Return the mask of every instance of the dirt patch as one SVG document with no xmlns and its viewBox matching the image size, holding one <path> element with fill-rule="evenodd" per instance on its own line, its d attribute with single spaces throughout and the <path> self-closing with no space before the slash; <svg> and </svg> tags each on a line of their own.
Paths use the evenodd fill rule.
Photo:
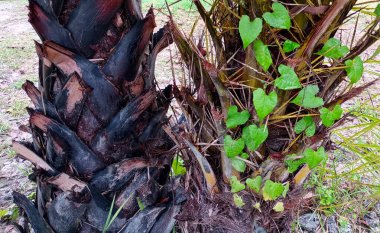
<svg viewBox="0 0 380 233">
<path fill-rule="evenodd" d="M 31 170 L 31 164 L 18 158 L 14 158 L 15 153 L 10 147 L 12 139 L 19 140 L 29 140 L 31 135 L 21 132 L 17 127 L 22 124 L 27 124 L 27 118 L 25 109 L 30 103 L 21 89 L 21 85 L 26 79 L 37 80 L 37 60 L 34 51 L 33 39 L 38 39 L 27 20 L 27 11 L 26 7 L 27 1 L 15 1 L 0 1 L 0 210 L 9 209 L 12 205 L 12 201 L 11 194 L 12 190 L 17 190 L 29 195 L 34 192 L 34 185 L 28 180 L 27 176 Z M 0 229 L 5 229 L 5 224 L 1 224 Z"/>
</svg>

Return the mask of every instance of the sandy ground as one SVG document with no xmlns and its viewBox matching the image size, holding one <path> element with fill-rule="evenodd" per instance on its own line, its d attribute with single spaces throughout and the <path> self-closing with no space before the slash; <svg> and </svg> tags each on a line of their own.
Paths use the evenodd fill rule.
<svg viewBox="0 0 380 233">
<path fill-rule="evenodd" d="M 12 206 L 11 191 L 15 190 L 26 193 L 28 195 L 34 192 L 34 185 L 28 180 L 27 176 L 30 172 L 31 164 L 18 158 L 14 158 L 15 153 L 10 147 L 12 140 L 25 140 L 29 138 L 29 135 L 18 130 L 18 126 L 27 123 L 25 107 L 30 104 L 21 88 L 21 84 L 27 79 L 36 80 L 37 68 L 37 59 L 33 52 L 33 39 L 38 39 L 27 21 L 27 16 L 26 1 L 0 1 L 0 209 L 8 209 Z M 4 223 L 0 228 L 4 227 Z"/>
</svg>

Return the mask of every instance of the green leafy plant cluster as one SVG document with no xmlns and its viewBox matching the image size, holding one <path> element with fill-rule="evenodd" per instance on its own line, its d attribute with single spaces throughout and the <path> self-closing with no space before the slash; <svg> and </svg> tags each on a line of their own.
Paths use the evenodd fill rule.
<svg viewBox="0 0 380 233">
<path fill-rule="evenodd" d="M 265 201 L 272 201 L 276 200 L 281 197 L 285 197 L 289 189 L 289 183 L 283 184 L 278 182 L 274 182 L 268 179 L 264 182 L 262 176 L 257 176 L 254 178 L 249 178 L 245 180 L 245 184 L 238 180 L 237 176 L 232 176 L 230 180 L 231 187 L 231 191 L 233 195 L 235 205 L 240 208 L 244 206 L 245 204 L 242 198 L 237 194 L 247 188 L 252 192 L 258 195 L 261 195 Z M 284 211 L 283 203 L 278 201 L 273 209 L 278 212 Z"/>
<path fill-rule="evenodd" d="M 287 65 L 281 64 L 277 67 L 279 75 L 270 85 L 266 85 L 262 88 L 256 88 L 253 92 L 253 109 L 242 109 L 240 112 L 238 106 L 233 105 L 228 108 L 227 118 L 225 122 L 228 130 L 234 133 L 225 135 L 224 140 L 224 150 L 234 169 L 239 172 L 245 172 L 247 168 L 246 162 L 253 153 L 258 153 L 260 147 L 267 139 L 269 134 L 266 122 L 278 105 L 280 91 L 300 91 L 289 100 L 290 103 L 315 113 L 299 116 L 292 130 L 297 134 L 303 134 L 307 137 L 314 137 L 318 124 L 330 127 L 342 117 L 343 111 L 339 104 L 323 108 L 325 104 L 323 99 L 318 96 L 320 89 L 317 84 L 303 84 L 294 69 Z M 266 72 L 273 63 L 270 51 L 267 46 L 258 38 L 264 27 L 264 22 L 273 28 L 289 30 L 291 26 L 291 20 L 288 10 L 280 3 L 272 3 L 273 12 L 265 12 L 261 18 L 256 18 L 251 21 L 249 16 L 244 15 L 240 18 L 239 27 L 239 33 L 245 50 L 251 45 L 257 62 Z M 307 148 L 301 153 L 286 155 L 284 162 L 291 174 L 305 164 L 311 169 L 326 161 L 327 157 L 323 146 L 316 149 Z M 261 194 L 266 201 L 276 200 L 284 191 L 284 185 L 267 179 L 262 187 L 262 178 L 258 176 L 253 179 L 249 178 L 245 181 L 250 190 Z M 349 53 L 349 48 L 335 38 L 329 38 L 316 54 L 329 59 L 338 60 Z M 349 79 L 352 84 L 358 82 L 363 74 L 363 61 L 357 55 L 353 60 L 349 59 L 344 62 L 345 66 L 341 68 L 345 70 Z M 231 192 L 235 193 L 234 199 L 237 206 L 242 206 L 242 200 L 238 198 L 236 193 L 246 188 L 244 184 L 239 181 L 234 175 L 231 179 Z M 295 51 L 300 48 L 300 44 L 287 39 L 282 46 L 283 52 L 287 53 Z"/>
<path fill-rule="evenodd" d="M 176 29 L 173 37 L 190 74 L 189 79 L 177 92 L 176 97 L 190 122 L 189 132 L 200 132 L 191 140 L 200 150 L 190 147 L 189 165 L 192 160 L 191 153 L 197 160 L 209 195 L 226 192 L 225 184 L 230 184 L 231 201 L 242 212 L 254 208 L 266 216 L 268 208 L 276 212 L 285 211 L 290 214 L 294 209 L 305 207 L 301 202 L 294 208 L 285 208 L 286 193 L 305 195 L 299 190 L 312 173 L 319 169 L 330 168 L 326 165 L 329 161 L 328 151 L 332 149 L 330 135 L 333 130 L 344 124 L 351 115 L 349 111 L 344 111 L 341 105 L 346 101 L 359 95 L 374 82 L 367 82 L 359 87 L 353 84 L 360 82 L 364 71 L 364 63 L 375 62 L 375 55 L 364 61 L 359 57 L 364 53 L 363 46 L 370 46 L 370 36 L 376 33 L 377 21 L 373 21 L 362 38 L 351 37 L 351 43 L 342 42 L 346 31 L 340 30 L 341 25 L 354 18 L 352 2 L 341 2 L 323 3 L 325 10 L 318 13 L 300 9 L 289 2 L 252 1 L 234 2 L 215 1 L 208 13 L 198 1 L 194 1 L 204 23 L 205 32 L 201 42 L 195 41 L 193 31 L 188 36 Z M 320 205 L 333 202 L 330 191 L 322 191 L 315 194 L 323 198 Z M 194 193 L 202 189 L 202 185 L 195 184 Z M 315 3 L 308 2 L 304 5 L 314 7 Z M 210 199 L 210 205 L 216 204 Z M 277 222 L 268 225 L 276 226 Z M 197 158 L 205 158 L 202 162 Z"/>
</svg>

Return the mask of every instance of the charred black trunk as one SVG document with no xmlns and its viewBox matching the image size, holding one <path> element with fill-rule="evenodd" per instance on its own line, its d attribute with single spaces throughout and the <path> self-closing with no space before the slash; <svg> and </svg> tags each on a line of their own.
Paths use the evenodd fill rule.
<svg viewBox="0 0 380 233">
<path fill-rule="evenodd" d="M 166 121 L 166 113 L 171 97 L 171 85 L 163 93 L 153 86 L 155 56 L 170 43 L 166 27 L 160 30 L 158 35 L 153 35 L 155 20 L 152 10 L 143 18 L 139 1 L 108 0 L 67 0 L 63 1 L 47 0 L 29 0 L 30 21 L 43 42 L 36 44 L 36 50 L 40 60 L 39 89 L 31 82 L 27 81 L 23 87 L 35 106 L 34 110 L 30 109 L 30 125 L 34 140 L 33 148 L 14 142 L 14 147 L 20 156 L 31 161 L 35 166 L 33 176 L 37 182 L 37 195 L 34 203 L 21 194 L 13 193 L 14 201 L 26 214 L 35 233 L 56 232 L 62 233 L 77 232 L 170 232 L 173 228 L 181 204 L 186 198 L 180 184 L 170 182 L 169 169 L 173 155 L 173 143 L 161 128 Z"/>
</svg>

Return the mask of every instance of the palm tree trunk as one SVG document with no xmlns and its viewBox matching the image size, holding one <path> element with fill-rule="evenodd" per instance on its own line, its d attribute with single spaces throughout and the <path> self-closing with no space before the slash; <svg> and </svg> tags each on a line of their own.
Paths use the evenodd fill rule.
<svg viewBox="0 0 380 233">
<path fill-rule="evenodd" d="M 29 19 L 43 43 L 36 42 L 36 50 L 39 57 L 39 81 L 38 88 L 31 82 L 26 82 L 23 87 L 36 108 L 28 110 L 30 117 L 30 127 L 33 137 L 33 143 L 21 142 L 13 142 L 14 149 L 23 157 L 31 161 L 36 166 L 31 177 L 37 184 L 35 204 L 20 193 L 13 193 L 15 203 L 24 210 L 35 233 L 53 232 L 170 232 L 174 225 L 174 217 L 179 211 L 179 204 L 185 199 L 181 187 L 169 177 L 170 163 L 173 157 L 173 143 L 160 126 L 166 122 L 166 116 L 172 93 L 170 86 L 163 90 L 157 90 L 154 81 L 155 58 L 160 51 L 172 42 L 166 27 L 153 34 L 156 25 L 152 9 L 143 17 L 139 1 L 107 0 L 68 0 L 64 1 L 48 0 L 29 0 Z"/>
</svg>

